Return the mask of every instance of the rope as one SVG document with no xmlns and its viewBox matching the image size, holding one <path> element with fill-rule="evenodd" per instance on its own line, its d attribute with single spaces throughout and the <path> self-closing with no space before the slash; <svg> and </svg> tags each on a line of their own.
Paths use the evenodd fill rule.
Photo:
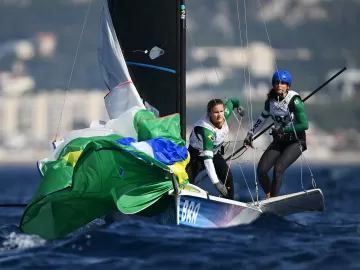
<svg viewBox="0 0 360 270">
<path fill-rule="evenodd" d="M 247 183 L 245 175 L 242 169 L 241 164 L 242 163 L 238 162 L 237 163 L 240 169 L 244 179 L 245 183 L 247 187 L 253 203 L 255 203 L 255 202 L 250 189 L 248 183 Z M 244 163 L 249 163 L 247 162 L 241 162 Z"/>
<path fill-rule="evenodd" d="M 201 60 L 200 59 L 199 54 L 197 50 L 197 46 L 196 46 L 192 36 L 191 32 L 187 26 L 186 24 L 186 30 L 189 35 L 190 39 L 192 43 L 192 45 L 195 49 L 195 52 L 199 60 L 199 62 L 201 66 L 201 68 L 203 72 L 205 79 L 212 94 L 213 94 L 213 90 L 212 89 L 208 78 L 205 72 L 205 69 Z"/>
<path fill-rule="evenodd" d="M 55 136 L 54 141 L 55 142 L 58 135 L 60 125 L 66 100 L 67 98 L 67 94 L 70 88 L 70 86 L 74 70 L 76 61 L 82 38 L 86 23 L 90 9 L 91 4 L 92 0 L 90 0 L 88 6 L 81 32 L 77 47 L 73 63 L 71 71 L 69 78 L 68 84 L 66 90 L 63 104 L 60 115 L 60 118 L 58 123 L 56 132 Z"/>
<path fill-rule="evenodd" d="M 249 109 L 249 118 L 250 126 L 253 126 L 253 109 L 251 100 L 252 96 L 251 81 L 251 75 L 250 68 L 248 68 L 250 67 L 244 68 L 244 75 L 245 89 L 246 93 L 250 93 L 247 96 L 247 106 Z M 243 1 L 244 10 L 245 32 L 246 44 L 246 48 L 250 47 L 249 46 L 248 32 L 247 15 L 246 0 Z M 240 15 L 239 6 L 239 2 L 238 0 L 236 1 L 237 7 L 237 13 L 238 27 L 241 46 L 243 48 L 243 43 L 242 34 Z M 257 202 L 258 200 L 258 189 L 257 178 L 255 162 L 256 160 L 256 152 L 252 150 L 253 163 L 254 175 L 254 179 L 256 190 Z M 246 74 L 246 70 L 247 69 L 248 74 L 248 79 L 247 81 Z M 244 60 L 244 54 L 243 49 L 242 49 L 242 56 Z M 239 155 L 240 156 L 245 153 L 246 149 L 244 152 Z M 231 158 L 230 161 L 232 160 Z"/>
<path fill-rule="evenodd" d="M 224 183 L 225 187 L 226 185 L 227 180 L 231 165 L 232 160 L 231 159 L 227 170 L 227 171 Z M 235 140 L 236 142 L 239 134 L 240 126 L 241 128 L 242 117 L 240 117 L 239 127 L 238 125 L 238 127 L 236 136 Z M 233 147 L 232 154 L 235 150 L 236 143 L 235 142 Z"/>
<path fill-rule="evenodd" d="M 287 108 L 288 113 L 290 120 L 291 126 L 292 126 L 295 137 L 297 139 L 301 153 L 301 170 L 300 174 L 301 178 L 301 186 L 304 191 L 307 192 L 304 187 L 303 182 L 303 161 L 304 159 L 307 164 L 308 168 L 311 174 L 312 180 L 312 184 L 314 188 L 316 187 L 316 183 L 313 174 L 309 165 L 306 161 L 302 150 L 302 146 L 300 140 L 298 139 L 294 125 L 293 119 L 292 118 L 288 106 Z M 263 10 L 261 5 L 260 0 L 258 0 L 258 4 L 260 9 L 261 15 L 268 40 L 269 44 L 269 46 L 273 49 L 271 42 L 270 37 L 266 24 L 264 17 Z M 278 67 L 277 62 L 274 55 L 274 61 L 277 73 L 279 71 Z M 285 99 L 281 102 L 278 102 L 278 105 L 281 106 Z"/>
<path fill-rule="evenodd" d="M 195 50 L 195 54 L 196 54 L 199 60 L 199 62 L 203 71 L 204 76 L 210 90 L 213 95 L 213 89 L 212 89 L 208 78 L 204 70 L 205 70 L 202 62 L 200 59 L 198 51 L 193 38 L 191 32 L 187 26 L 186 29 L 189 35 L 192 45 L 193 46 Z M 237 121 L 239 125 L 238 124 L 237 134 L 235 140 L 235 142 L 237 142 L 237 139 L 239 134 L 239 130 L 241 126 L 242 121 L 242 117 L 240 117 L 240 121 L 233 110 L 232 113 Z M 231 161 L 230 161 L 224 182 L 224 185 L 226 185 L 227 180 L 229 173 L 231 165 Z M 217 70 L 214 68 L 213 68 L 217 77 L 219 83 L 220 83 L 220 79 Z M 236 143 L 235 144 L 232 151 L 234 152 L 235 150 Z M 225 140 L 227 138 L 229 134 L 227 134 Z"/>
</svg>

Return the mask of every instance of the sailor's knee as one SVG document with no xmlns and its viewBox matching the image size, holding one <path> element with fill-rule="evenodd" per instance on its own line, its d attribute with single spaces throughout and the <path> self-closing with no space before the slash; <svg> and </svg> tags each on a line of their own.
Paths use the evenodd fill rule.
<svg viewBox="0 0 360 270">
<path fill-rule="evenodd" d="M 284 166 L 280 163 L 276 164 L 275 163 L 274 170 L 275 174 L 283 174 L 285 170 Z"/>
<path fill-rule="evenodd" d="M 267 174 L 269 170 L 265 170 L 267 169 L 261 166 L 258 166 L 257 169 L 257 174 L 260 175 L 266 175 Z"/>
</svg>

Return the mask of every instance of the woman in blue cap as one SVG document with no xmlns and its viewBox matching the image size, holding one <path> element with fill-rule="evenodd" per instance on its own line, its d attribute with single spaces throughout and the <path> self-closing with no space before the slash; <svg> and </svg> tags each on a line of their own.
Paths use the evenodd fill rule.
<svg viewBox="0 0 360 270">
<path fill-rule="evenodd" d="M 292 82 L 291 74 L 285 70 L 278 70 L 273 74 L 272 81 L 272 88 L 268 93 L 263 111 L 256 121 L 253 127 L 249 131 L 244 141 L 244 145 L 252 147 L 253 136 L 260 131 L 267 119 L 271 116 L 274 122 L 271 132 L 273 140 L 261 157 L 257 169 L 258 179 L 267 198 L 274 197 L 278 195 L 281 187 L 283 174 L 287 168 L 301 156 L 301 153 L 307 149 L 306 142 L 306 134 L 305 132 L 308 128 L 308 122 L 303 103 L 298 93 L 290 89 Z M 273 166 L 273 179 L 271 183 L 269 178 L 268 173 Z"/>
</svg>

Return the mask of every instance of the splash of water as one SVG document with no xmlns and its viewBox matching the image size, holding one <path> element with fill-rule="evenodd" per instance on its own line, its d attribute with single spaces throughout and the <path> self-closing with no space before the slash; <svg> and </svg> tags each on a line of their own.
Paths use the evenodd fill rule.
<svg viewBox="0 0 360 270">
<path fill-rule="evenodd" d="M 11 232 L 10 234 L 6 236 L 4 241 L 3 242 L 1 248 L 0 246 L 0 251 L 3 251 L 15 249 L 24 249 L 41 246 L 45 245 L 46 241 L 39 236 L 35 235 L 17 234 L 19 233 Z"/>
</svg>

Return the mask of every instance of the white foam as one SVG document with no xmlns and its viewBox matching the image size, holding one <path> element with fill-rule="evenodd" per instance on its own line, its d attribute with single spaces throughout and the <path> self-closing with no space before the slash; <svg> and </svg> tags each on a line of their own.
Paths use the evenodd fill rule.
<svg viewBox="0 0 360 270">
<path fill-rule="evenodd" d="M 47 242 L 39 236 L 35 235 L 18 234 L 14 232 L 11 232 L 6 238 L 6 240 L 2 243 L 2 247 L 0 247 L 0 251 L 4 251 L 14 249 L 23 249 L 46 245 L 44 244 Z"/>
</svg>

